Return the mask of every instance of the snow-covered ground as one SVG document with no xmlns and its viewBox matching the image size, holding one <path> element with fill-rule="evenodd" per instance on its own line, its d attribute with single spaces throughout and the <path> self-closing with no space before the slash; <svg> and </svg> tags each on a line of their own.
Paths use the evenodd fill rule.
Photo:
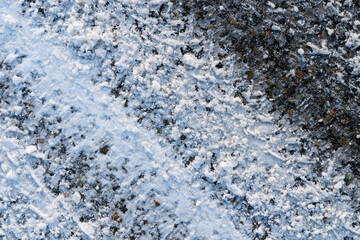
<svg viewBox="0 0 360 240">
<path fill-rule="evenodd" d="M 199 36 L 195 38 L 185 18 L 170 22 L 156 22 L 148 16 L 166 4 L 165 10 L 173 6 L 167 1 L 138 1 L 118 1 L 116 10 L 107 7 L 106 1 L 63 1 L 62 5 L 57 1 L 37 2 L 26 16 L 21 15 L 20 1 L 0 1 L 0 60 L 1 64 L 0 89 L 0 238 L 9 239 L 360 239 L 359 216 L 354 211 L 350 198 L 342 193 L 357 190 L 353 184 L 345 185 L 344 176 L 336 172 L 332 160 L 325 167 L 319 177 L 316 171 L 316 159 L 301 153 L 302 141 L 307 135 L 284 123 L 280 130 L 267 110 L 270 105 L 258 88 L 244 84 L 244 91 L 236 99 L 231 88 L 234 81 L 241 80 L 242 71 L 233 67 L 231 56 L 223 60 L 224 68 L 216 67 L 220 62 L 211 55 L 212 44 Z M 188 28 L 177 36 L 174 28 Z M 206 52 L 200 57 L 194 56 L 201 51 Z M 38 16 L 42 11 L 46 12 L 45 17 Z M 193 50 L 184 51 L 190 44 Z M 48 7 L 39 12 L 40 7 Z M 284 149 L 292 150 L 290 154 Z"/>
</svg>

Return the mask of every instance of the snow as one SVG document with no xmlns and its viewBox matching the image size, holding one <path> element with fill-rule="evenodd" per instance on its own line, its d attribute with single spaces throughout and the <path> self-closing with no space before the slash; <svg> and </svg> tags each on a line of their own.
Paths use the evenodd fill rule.
<svg viewBox="0 0 360 240">
<path fill-rule="evenodd" d="M 360 74 L 360 56 L 356 56 L 351 59 L 350 60 L 350 65 L 353 69 L 352 73 L 356 75 Z"/>
<path fill-rule="evenodd" d="M 271 8 L 275 8 L 276 7 L 275 4 L 269 1 L 267 1 L 267 5 L 271 7 Z"/>
<path fill-rule="evenodd" d="M 327 31 L 329 35 L 332 35 L 334 33 L 334 29 L 326 28 Z"/>
<path fill-rule="evenodd" d="M 41 98 L 52 105 L 57 104 L 57 116 L 61 117 L 62 121 L 69 126 L 80 126 L 85 129 L 90 127 L 88 135 L 91 140 L 83 143 L 83 146 L 91 147 L 104 137 L 112 139 L 116 144 L 112 146 L 116 159 L 122 156 L 135 156 L 130 159 L 139 161 L 131 163 L 128 167 L 129 171 L 134 166 L 134 174 L 141 172 L 150 172 L 160 167 L 157 176 L 154 180 L 147 179 L 143 190 L 139 190 L 139 195 L 144 194 L 154 188 L 167 194 L 161 197 L 166 199 L 167 205 L 174 206 L 178 205 L 176 213 L 180 215 L 199 219 L 194 224 L 193 234 L 206 234 L 209 239 L 214 231 L 223 236 L 230 236 L 244 238 L 241 234 L 234 231 L 230 231 L 233 227 L 224 211 L 218 211 L 213 203 L 203 205 L 202 211 L 195 211 L 196 206 L 192 206 L 192 198 L 205 198 L 198 195 L 185 180 L 187 176 L 177 162 L 173 163 L 170 159 L 164 156 L 164 152 L 159 145 L 158 140 L 139 127 L 134 120 L 127 117 L 124 110 L 113 101 L 106 91 L 102 90 L 101 86 L 90 89 L 86 87 L 90 82 L 91 62 L 80 62 L 72 58 L 68 50 L 43 41 L 36 35 L 30 34 L 31 30 L 24 19 L 21 30 L 11 29 L 15 36 L 5 47 L 9 51 L 18 48 L 16 44 L 22 41 L 21 51 L 27 54 L 26 62 L 19 66 L 17 70 L 27 72 L 31 67 L 33 71 L 41 71 L 47 76 L 32 83 L 32 99 Z M 69 210 L 71 203 L 67 203 L 62 199 L 55 200 L 51 192 L 34 187 L 18 194 L 32 196 L 33 200 L 41 193 L 43 198 L 54 199 L 49 201 L 25 203 L 25 207 L 37 213 L 44 222 L 44 226 L 55 227 L 51 222 L 61 220 L 50 220 L 50 216 L 38 209 L 51 209 L 50 214 L 57 211 L 61 217 L 66 216 L 76 222 L 79 228 L 73 227 L 75 231 L 83 232 L 87 238 L 93 239 L 98 231 L 99 223 L 88 223 L 78 221 L 77 214 Z M 11 184 L 15 191 L 32 178 L 17 179 L 16 170 L 7 170 L 7 163 L 2 163 L 2 169 L 7 171 L 5 177 L 6 181 L 17 180 Z M 20 161 L 20 165 L 26 165 L 24 154 L 31 154 L 38 150 L 34 145 L 30 145 L 23 151 L 18 148 L 14 161 Z M 176 170 L 177 179 L 174 183 L 173 177 L 167 180 L 162 180 L 162 173 Z M 20 236 L 25 233 L 14 229 L 7 229 L 6 232 L 15 236 Z M 75 204 L 79 204 L 81 199 L 80 192 L 75 192 L 72 198 Z M 75 129 L 65 127 L 63 133 L 71 136 Z M 52 204 L 55 201 L 65 205 L 65 209 L 60 209 Z M 71 116 L 68 112 L 70 106 L 76 110 L 75 116 Z M 160 90 L 160 84 L 154 80 L 153 85 L 155 90 Z M 49 111 L 45 105 L 38 110 L 40 114 L 45 111 Z M 100 158 L 98 163 L 101 170 L 105 165 Z M 36 174 L 31 170 L 25 167 L 27 174 Z M 66 235 L 67 228 L 63 228 L 61 234 Z M 178 194 L 178 186 L 182 186 L 181 194 Z M 188 199 L 184 207 L 180 201 Z M 6 156 L 7 150 L 3 148 L 1 152 Z M 212 223 L 214 219 L 218 219 L 217 224 Z M 14 14 L 17 18 L 21 18 L 15 11 Z M 155 167 L 147 169 L 146 165 Z M 26 64 L 38 63 L 30 66 Z M 170 194 L 173 190 L 177 194 Z M 41 179 L 41 175 L 35 177 Z M 119 163 L 113 162 L 115 166 Z"/>
<path fill-rule="evenodd" d="M 183 57 L 183 62 L 188 65 L 193 67 L 198 68 L 202 63 L 202 61 L 198 59 L 192 54 L 185 54 Z"/>
<path fill-rule="evenodd" d="M 222 60 L 225 66 L 220 71 L 214 67 L 211 45 L 207 42 L 203 47 L 207 55 L 198 58 L 194 52 L 181 53 L 180 48 L 185 49 L 185 42 L 191 43 L 196 51 L 203 39 L 195 38 L 187 31 L 178 38 L 173 36 L 173 29 L 184 24 L 183 20 L 162 25 L 154 24 L 152 19 L 145 18 L 150 10 L 157 10 L 164 1 L 121 1 L 118 11 L 131 11 L 127 16 L 119 14 L 119 26 L 117 32 L 103 1 L 98 1 L 100 12 L 93 14 L 92 1 L 64 1 L 64 6 L 69 12 L 68 17 L 52 26 L 43 23 L 46 33 L 37 26 L 39 19 L 35 12 L 23 17 L 17 2 L 0 2 L 0 24 L 2 49 L 0 57 L 13 66 L 11 70 L 2 72 L 12 78 L 6 97 L 11 101 L 1 102 L 0 149 L 0 214 L 0 237 L 31 239 L 99 239 L 126 238 L 132 234 L 140 239 L 168 238 L 191 239 L 252 239 L 255 234 L 267 233 L 269 239 L 319 239 L 327 235 L 329 240 L 346 235 L 344 227 L 356 235 L 358 229 L 349 224 L 355 216 L 349 200 L 341 198 L 339 192 L 345 188 L 344 176 L 338 177 L 330 165 L 326 168 L 327 174 L 316 183 L 311 182 L 313 161 L 312 156 L 303 156 L 296 150 L 293 156 L 282 152 L 284 148 L 299 149 L 302 135 L 295 135 L 291 125 L 279 129 L 266 109 L 270 104 L 257 86 L 244 91 L 246 104 L 235 99 L 230 87 L 239 76 L 229 63 L 231 59 Z M 56 0 L 44 4 L 53 15 L 60 16 L 63 10 Z M 128 88 L 116 98 L 110 93 L 119 83 L 120 78 Z M 320 48 L 308 42 L 315 53 L 327 54 L 325 42 Z M 99 29 L 89 25 L 87 21 L 95 16 Z M 75 3 L 84 9 L 79 17 Z M 181 155 L 190 161 L 185 168 Z M 139 116 L 135 109 L 145 109 Z M 329 219 L 324 229 L 324 215 Z M 152 116 L 151 108 L 159 111 Z M 23 94 L 23 89 L 29 89 L 29 94 Z M 142 26 L 140 34 L 135 25 Z M 20 62 L 18 56 L 25 56 Z M 275 4 L 268 2 L 273 9 Z"/>
<path fill-rule="evenodd" d="M 322 41 L 322 45 L 323 46 L 319 47 L 316 45 L 310 42 L 306 42 L 307 46 L 311 47 L 313 53 L 316 54 L 324 55 L 328 55 L 330 54 L 329 50 L 326 46 L 326 42 L 324 41 Z"/>
<path fill-rule="evenodd" d="M 35 152 L 37 150 L 36 146 L 32 145 L 28 146 L 27 146 L 24 152 L 24 154 L 29 154 Z"/>
<path fill-rule="evenodd" d="M 353 32 L 350 32 L 350 33 L 347 40 L 346 41 L 346 45 L 345 43 L 346 47 L 347 47 L 351 49 L 355 49 L 359 47 L 360 45 L 360 34 L 357 34 Z"/>
<path fill-rule="evenodd" d="M 79 192 L 75 192 L 73 195 L 73 199 L 77 205 L 78 203 L 79 205 L 81 198 L 81 196 Z"/>
</svg>

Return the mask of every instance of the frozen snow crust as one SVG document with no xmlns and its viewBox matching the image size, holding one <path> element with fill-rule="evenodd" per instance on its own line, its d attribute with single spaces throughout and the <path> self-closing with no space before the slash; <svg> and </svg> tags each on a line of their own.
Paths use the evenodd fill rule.
<svg viewBox="0 0 360 240">
<path fill-rule="evenodd" d="M 267 113 L 272 103 L 268 102 L 260 84 L 248 84 L 252 73 L 246 68 L 235 65 L 236 55 L 227 54 L 209 39 L 195 31 L 194 15 L 182 15 L 183 9 L 167 1 L 5 1 L 0 3 L 1 52 L 0 105 L 1 126 L 0 171 L 0 236 L 9 239 L 359 239 L 359 218 L 353 196 L 358 196 L 357 181 L 337 170 L 338 164 L 335 156 L 329 154 L 327 162 L 320 162 L 316 150 L 306 145 L 307 133 L 283 120 L 280 126 L 273 123 L 274 115 Z"/>
<path fill-rule="evenodd" d="M 261 85 L 272 104 L 270 111 L 275 113 L 281 119 L 285 118 L 310 133 L 311 139 L 306 140 L 310 146 L 317 146 L 320 157 L 321 161 L 327 161 L 329 153 L 339 150 L 343 159 L 337 159 L 344 168 L 351 168 L 353 175 L 359 177 L 360 141 L 359 135 L 360 123 L 360 105 L 359 56 L 359 3 L 355 1 L 241 1 L 234 0 L 226 1 L 218 1 L 197 0 L 193 1 L 176 1 L 182 4 L 184 13 L 193 15 L 195 20 L 194 32 L 208 37 L 222 50 L 217 53 L 219 57 L 229 54 L 236 54 L 239 64 L 247 68 L 246 77 L 251 83 Z"/>
</svg>

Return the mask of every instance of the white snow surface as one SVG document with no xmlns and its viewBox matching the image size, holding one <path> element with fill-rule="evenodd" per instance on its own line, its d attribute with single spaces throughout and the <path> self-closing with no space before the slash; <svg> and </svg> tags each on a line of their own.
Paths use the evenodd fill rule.
<svg viewBox="0 0 360 240">
<path fill-rule="evenodd" d="M 211 239 L 214 233 L 225 238 L 247 238 L 236 230 L 224 210 L 217 208 L 216 203 L 209 201 L 207 192 L 201 192 L 190 182 L 191 176 L 181 167 L 179 163 L 166 156 L 167 149 L 160 146 L 157 137 L 141 128 L 134 120 L 126 116 L 124 108 L 120 105 L 100 86 L 90 88 L 91 62 L 82 62 L 72 58 L 69 50 L 63 47 L 53 45 L 40 39 L 28 25 L 28 21 L 15 11 L 8 12 L 4 7 L 1 12 L 1 18 L 6 19 L 10 18 L 17 19 L 11 26 L 7 25 L 1 27 L 5 34 L 13 36 L 6 38 L 4 49 L 9 52 L 20 52 L 26 55 L 26 60 L 15 70 L 27 74 L 33 71 L 41 71 L 44 77 L 32 83 L 32 98 L 37 99 L 42 98 L 48 103 L 36 110 L 38 115 L 45 114 L 53 104 L 58 108 L 52 113 L 61 116 L 64 125 L 64 133 L 70 135 L 74 128 L 84 128 L 89 131 L 87 137 L 91 139 L 73 148 L 75 152 L 83 147 L 90 148 L 104 139 L 109 139 L 113 142 L 110 154 L 106 157 L 96 160 L 90 167 L 98 168 L 99 173 L 106 174 L 106 168 L 110 164 L 114 167 L 124 165 L 124 156 L 129 158 L 126 168 L 130 171 L 129 175 L 146 175 L 139 186 L 133 186 L 138 194 L 137 198 L 145 200 L 149 197 L 145 194 L 156 191 L 156 198 L 164 207 L 173 209 L 175 213 L 191 221 L 191 230 L 196 234 Z M 66 219 L 65 224 L 73 224 L 72 228 L 78 229 L 82 237 L 96 239 L 99 232 L 100 222 L 85 223 L 79 222 L 79 216 L 74 209 L 81 200 L 81 195 L 77 191 L 68 200 L 63 196 L 56 197 L 45 188 L 42 179 L 45 169 L 31 169 L 28 162 L 30 157 L 45 157 L 40 153 L 33 153 L 36 148 L 32 145 L 25 148 L 15 140 L 11 138 L 6 138 L 6 126 L 2 125 L 1 162 L 3 171 L 1 179 L 2 198 L 6 201 L 13 201 L 25 198 L 25 202 L 4 209 L 5 217 L 9 218 L 7 224 L 3 224 L 3 230 L 8 238 L 17 238 L 40 239 L 44 235 L 37 235 L 45 228 L 50 226 L 53 234 L 67 226 L 59 225 L 62 217 Z M 25 221 L 29 223 L 22 226 L 13 222 L 20 214 L 25 214 Z M 124 187 L 129 184 L 132 178 L 128 176 L 120 183 Z M 71 116 L 68 111 L 70 107 L 77 109 L 77 115 Z M 40 231 L 31 231 L 35 228 Z"/>
<path fill-rule="evenodd" d="M 55 28 L 45 21 L 38 26 L 37 9 L 26 17 L 21 14 L 20 1 L 0 1 L 0 41 L 1 83 L 9 87 L 1 89 L 0 109 L 0 238 L 9 239 L 255 239 L 266 232 L 266 239 L 341 239 L 347 235 L 359 240 L 360 228 L 350 224 L 360 217 L 354 213 L 350 200 L 339 192 L 345 189 L 344 176 L 334 170 L 335 161 L 329 161 L 318 180 L 314 182 L 316 161 L 310 154 L 302 155 L 296 150 L 293 155 L 283 153 L 284 148 L 300 149 L 302 133 L 293 133 L 294 129 L 285 123 L 280 129 L 266 109 L 270 104 L 256 87 L 245 90 L 243 97 L 236 98 L 225 91 L 239 73 L 232 68 L 231 57 L 222 61 L 229 66 L 219 69 L 214 66 L 219 62 L 210 54 L 200 60 L 190 52 L 182 56 L 178 49 L 187 42 L 196 45 L 203 41 L 186 32 L 180 37 L 173 37 L 172 27 L 184 24 L 181 20 L 159 27 L 146 18 L 151 8 L 158 9 L 161 3 L 172 5 L 165 1 L 119 1 L 119 6 L 130 9 L 132 14 L 127 18 L 120 15 L 119 32 L 115 33 L 103 0 L 97 1 L 99 6 L 96 12 L 90 6 L 92 1 L 79 0 L 67 5 L 69 13 Z M 166 110 L 171 111 L 177 124 L 169 132 L 168 136 L 160 134 L 145 116 L 145 123 L 140 124 L 132 108 L 124 106 L 125 99 L 116 98 L 109 93 L 117 82 L 102 80 L 125 71 L 129 82 L 134 81 L 132 91 L 139 92 L 137 102 L 129 102 L 130 106 L 145 104 L 153 98 Z M 51 14 L 65 14 L 55 0 L 47 2 L 53 7 L 46 10 Z M 186 168 L 179 158 L 177 150 L 194 157 Z M 178 139 L 183 137 L 194 138 L 189 151 Z M 117 50 L 114 54 L 109 47 L 112 43 L 112 34 L 116 34 Z M 140 35 L 135 31 L 134 20 L 146 27 Z M 171 82 L 166 70 L 157 71 L 160 64 L 172 69 Z M 89 27 L 86 18 L 95 16 L 95 26 Z M 81 5 L 83 16 L 71 15 Z M 211 53 L 211 43 L 205 42 L 205 52 Z M 108 66 L 116 66 L 119 72 L 114 74 Z M 195 83 L 201 86 L 197 93 L 193 90 Z M 175 59 L 181 60 L 183 64 L 175 64 Z M 210 96 L 209 101 L 201 100 Z"/>
</svg>

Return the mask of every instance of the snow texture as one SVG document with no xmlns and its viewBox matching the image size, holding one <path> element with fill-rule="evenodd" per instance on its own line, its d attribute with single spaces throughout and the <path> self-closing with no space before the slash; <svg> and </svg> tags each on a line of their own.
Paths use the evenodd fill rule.
<svg viewBox="0 0 360 240">
<path fill-rule="evenodd" d="M 163 0 L 92 1 L 88 0 L 66 1 L 5 1 L 0 2 L 0 122 L 0 238 L 13 239 L 360 239 L 359 216 L 354 210 L 352 201 L 344 192 L 359 191 L 346 175 L 335 171 L 336 161 L 329 161 L 319 177 L 314 170 L 317 163 L 310 153 L 300 154 L 307 134 L 284 122 L 281 128 L 273 122 L 274 118 L 267 110 L 271 104 L 257 85 L 250 85 L 243 80 L 247 69 L 239 69 L 233 64 L 235 56 L 228 56 L 221 59 L 211 53 L 219 51 L 206 37 L 194 35 L 190 17 L 178 17 L 174 3 Z M 325 55 L 327 49 L 313 45 L 313 50 Z M 232 88 L 234 82 L 244 90 L 237 92 Z M 274 8 L 275 4 L 268 1 L 269 7 Z"/>
</svg>

